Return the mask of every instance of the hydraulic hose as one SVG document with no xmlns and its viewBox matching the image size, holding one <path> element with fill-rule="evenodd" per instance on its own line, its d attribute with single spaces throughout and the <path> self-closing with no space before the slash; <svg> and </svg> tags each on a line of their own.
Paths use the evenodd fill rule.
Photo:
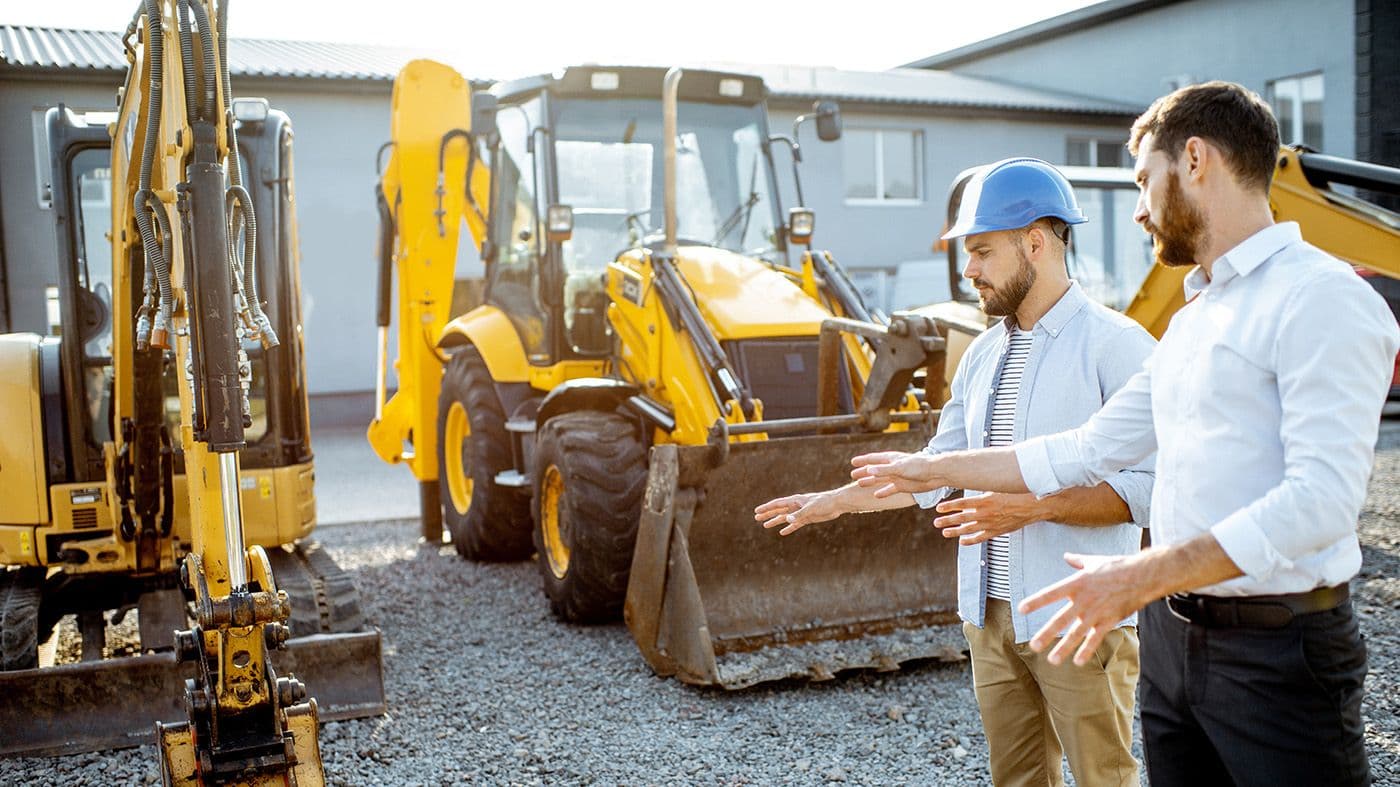
<svg viewBox="0 0 1400 787">
<path fill-rule="evenodd" d="M 242 271 L 243 277 L 241 281 L 235 277 L 240 293 L 244 298 L 247 310 L 264 348 L 269 349 L 278 345 L 279 341 L 269 319 L 261 308 L 256 287 L 256 249 L 257 225 L 250 194 L 242 185 L 233 185 L 226 191 L 226 212 L 229 219 L 229 244 L 231 256 L 236 250 L 236 235 L 239 221 L 243 223 L 244 243 Z"/>
<path fill-rule="evenodd" d="M 232 189 L 241 191 L 238 210 L 245 225 L 245 251 L 243 261 L 243 289 L 248 310 L 264 347 L 269 349 L 278 345 L 279 341 L 271 322 L 263 311 L 258 293 L 256 254 L 256 224 L 251 198 L 243 187 L 241 164 L 234 118 L 231 109 L 231 95 L 227 53 L 227 23 L 228 1 L 224 1 L 218 6 L 218 54 L 217 67 L 222 79 L 223 91 L 223 117 L 227 136 L 229 177 Z M 234 216 L 230 227 L 236 227 L 238 216 Z"/>
<path fill-rule="evenodd" d="M 255 329 L 248 306 L 242 263 L 244 258 L 238 247 L 238 232 L 243 229 L 246 240 L 251 232 L 255 244 L 256 224 L 250 227 L 243 214 L 243 210 L 249 199 L 246 189 L 241 186 L 229 186 L 225 192 L 224 214 L 226 225 L 226 254 L 231 263 L 233 271 L 232 281 L 235 294 L 241 302 L 237 304 L 248 328 Z"/>
<path fill-rule="evenodd" d="M 467 172 L 470 172 L 471 158 L 474 154 L 474 147 L 473 138 L 469 131 L 458 128 L 454 128 L 445 133 L 440 140 L 438 154 L 437 179 L 435 193 L 437 205 L 434 215 L 437 221 L 438 237 L 445 237 L 445 218 L 446 212 L 444 206 L 445 192 L 445 158 L 447 146 L 455 139 L 460 138 L 465 141 L 469 163 Z M 470 184 L 468 179 L 467 190 L 468 199 L 470 202 Z"/>
<path fill-rule="evenodd" d="M 148 60 L 150 74 L 147 117 L 139 176 L 139 185 L 133 207 L 148 265 L 154 269 L 159 295 L 158 305 L 149 337 L 137 337 L 138 348 L 150 343 L 161 349 L 168 348 L 168 328 L 173 308 L 173 299 L 167 262 L 146 207 L 148 201 L 154 201 L 157 213 L 163 213 L 163 208 L 150 190 L 150 184 L 162 107 L 163 83 L 163 32 L 158 0 L 142 0 L 146 11 L 148 39 L 146 56 Z"/>
<path fill-rule="evenodd" d="M 217 72 L 218 64 L 216 60 L 209 17 L 202 0 L 190 0 L 190 6 L 193 10 L 203 55 L 204 72 L 201 76 L 200 86 L 203 99 L 197 108 L 197 118 L 208 118 L 213 112 L 216 106 L 216 98 L 215 94 L 216 80 L 209 75 L 211 68 Z"/>
<path fill-rule="evenodd" d="M 186 107 L 187 124 L 196 117 L 196 78 L 193 41 L 190 17 L 190 0 L 179 0 L 177 8 L 178 12 L 178 28 L 183 70 L 183 90 Z"/>
</svg>

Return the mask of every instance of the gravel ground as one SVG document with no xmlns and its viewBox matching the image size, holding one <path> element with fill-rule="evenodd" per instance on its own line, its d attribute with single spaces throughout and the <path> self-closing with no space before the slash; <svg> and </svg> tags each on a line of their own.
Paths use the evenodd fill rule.
<svg viewBox="0 0 1400 787">
<path fill-rule="evenodd" d="M 549 616 L 534 564 L 492 565 L 464 563 L 450 549 L 417 545 L 415 524 L 400 522 L 323 527 L 317 535 L 365 591 L 366 617 L 382 630 L 390 714 L 381 718 L 324 724 L 320 740 L 327 779 L 333 785 L 542 784 L 860 784 L 989 785 L 985 748 L 966 663 L 921 662 L 896 673 L 854 672 L 825 683 L 785 682 L 734 692 L 697 689 L 651 675 L 622 625 L 584 628 L 562 625 Z M 1397 688 L 1400 606 L 1400 426 L 1390 421 L 1384 430 L 1360 530 L 1366 562 L 1355 584 L 1357 606 L 1370 650 L 1370 674 L 1364 711 L 1372 767 L 1377 784 L 1400 784 L 1400 692 Z M 0 760 L 0 784 L 159 784 L 154 747 L 53 759 Z"/>
</svg>

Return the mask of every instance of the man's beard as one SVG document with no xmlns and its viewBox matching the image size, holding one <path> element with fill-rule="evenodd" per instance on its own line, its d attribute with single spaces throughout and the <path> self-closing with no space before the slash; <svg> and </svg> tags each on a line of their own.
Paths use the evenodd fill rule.
<svg viewBox="0 0 1400 787">
<path fill-rule="evenodd" d="M 1169 173 L 1164 204 L 1159 212 L 1162 219 L 1162 225 L 1155 225 L 1150 219 L 1144 223 L 1145 230 L 1153 236 L 1153 248 L 1155 261 L 1167 267 L 1178 267 L 1198 264 L 1197 256 L 1206 230 L 1204 214 L 1187 200 L 1181 188 L 1178 175 L 1174 171 Z"/>
<path fill-rule="evenodd" d="M 1017 272 L 1001 287 L 991 287 L 985 279 L 975 279 L 973 283 L 979 287 L 990 287 L 986 290 L 979 290 L 982 308 L 987 315 L 995 317 L 1003 317 L 1013 314 L 1020 306 L 1036 281 L 1036 272 L 1024 251 L 1017 246 L 1016 251 L 1019 261 Z"/>
</svg>

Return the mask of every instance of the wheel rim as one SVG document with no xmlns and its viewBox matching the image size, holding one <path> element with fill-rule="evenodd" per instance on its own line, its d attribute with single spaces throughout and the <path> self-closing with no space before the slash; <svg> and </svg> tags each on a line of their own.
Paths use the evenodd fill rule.
<svg viewBox="0 0 1400 787">
<path fill-rule="evenodd" d="M 545 557 L 552 573 L 558 579 L 563 579 L 568 571 L 570 559 L 570 550 L 565 540 L 563 531 L 565 526 L 561 512 L 561 507 L 564 491 L 563 478 L 558 466 L 551 464 L 545 471 L 541 484 L 540 515 Z"/>
<path fill-rule="evenodd" d="M 448 411 L 443 435 L 446 478 L 439 481 L 446 485 L 455 511 L 463 516 L 469 509 L 474 488 L 474 481 L 471 473 L 470 442 L 471 430 L 470 419 L 462 403 L 454 401 Z"/>
</svg>

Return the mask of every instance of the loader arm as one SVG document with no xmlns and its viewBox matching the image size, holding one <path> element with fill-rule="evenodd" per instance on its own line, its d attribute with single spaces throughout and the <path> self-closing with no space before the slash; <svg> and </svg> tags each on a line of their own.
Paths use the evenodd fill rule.
<svg viewBox="0 0 1400 787">
<path fill-rule="evenodd" d="M 453 69 L 433 61 L 417 60 L 406 65 L 394 83 L 388 156 L 375 191 L 380 213 L 378 323 L 379 336 L 375 415 L 367 434 L 371 446 L 384 462 L 407 464 L 421 484 L 425 536 L 441 537 L 437 453 L 437 405 L 444 363 L 438 344 L 450 316 L 456 257 L 465 232 L 478 250 L 483 246 L 490 195 L 490 171 L 480 158 L 478 141 L 471 132 L 471 84 Z M 397 313 L 396 393 L 386 401 L 388 337 L 393 315 Z M 396 289 L 396 308 L 391 308 L 391 289 Z"/>
</svg>

